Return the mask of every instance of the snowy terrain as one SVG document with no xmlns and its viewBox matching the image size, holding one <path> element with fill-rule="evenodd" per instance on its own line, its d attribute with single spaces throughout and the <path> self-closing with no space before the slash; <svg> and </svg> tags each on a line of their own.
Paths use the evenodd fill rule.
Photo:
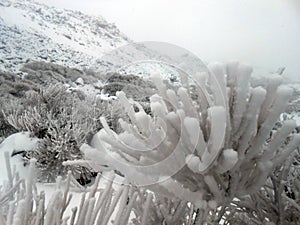
<svg viewBox="0 0 300 225">
<path fill-rule="evenodd" d="M 86 15 L 78 11 L 65 10 L 61 10 L 28 0 L 18 0 L 14 1 L 6 0 L 0 0 L 0 34 L 1 38 L 0 47 L 0 70 L 15 72 L 21 64 L 32 60 L 52 62 L 66 66 L 84 68 L 93 65 L 96 67 L 104 53 L 108 52 L 117 47 L 127 44 L 129 40 L 125 35 L 120 32 L 114 24 L 109 23 L 103 18 Z"/>
<path fill-rule="evenodd" d="M 91 69 L 95 71 L 111 71 L 113 67 L 121 67 L 126 66 L 121 72 L 128 74 L 144 75 L 149 76 L 149 73 L 162 73 L 168 78 L 173 77 L 175 73 L 174 69 L 164 65 L 154 64 L 138 66 L 129 66 L 132 62 L 151 59 L 160 60 L 171 62 L 177 66 L 184 61 L 189 63 L 190 68 L 195 64 L 195 57 L 189 55 L 186 51 L 178 52 L 176 56 L 172 55 L 174 52 L 168 50 L 161 52 L 155 48 L 159 47 L 151 44 L 134 44 L 130 39 L 120 32 L 114 24 L 108 23 L 105 19 L 100 16 L 96 17 L 84 14 L 78 11 L 59 9 L 29 0 L 0 0 L 0 71 L 11 72 L 16 72 L 18 73 L 23 64 L 34 61 L 41 61 L 50 62 L 65 66 L 81 69 Z M 165 54 L 171 52 L 171 57 Z"/>
<path fill-rule="evenodd" d="M 115 25 L 107 22 L 104 18 L 89 16 L 77 11 L 65 10 L 61 10 L 28 0 L 0 0 L 0 71 L 11 72 L 18 72 L 24 63 L 35 61 L 42 61 L 56 63 L 64 66 L 73 67 L 80 69 L 91 68 L 97 71 L 103 71 L 111 67 L 113 62 L 119 65 L 125 65 L 135 59 L 141 59 L 155 56 L 154 52 L 142 46 L 132 45 L 130 49 L 126 48 L 116 52 L 112 53 L 112 57 L 102 58 L 103 56 L 119 47 L 124 46 L 131 42 L 125 35 L 121 33 Z M 38 138 L 32 138 L 28 132 L 14 134 L 4 140 L 0 145 L 0 186 L 7 181 L 7 176 L 3 153 L 7 151 L 11 159 L 12 164 L 22 177 L 28 176 L 28 167 L 22 158 L 22 151 L 32 150 L 38 144 Z M 157 73 L 163 74 L 165 78 L 176 80 L 176 69 L 159 64 L 147 63 L 149 64 L 130 65 L 123 68 L 120 72 L 127 74 L 133 74 L 148 78 L 150 74 Z M 74 82 L 73 86 L 69 86 L 69 90 L 80 90 L 88 96 L 94 96 L 98 95 L 101 99 L 109 100 L 113 98 L 106 95 L 100 92 L 98 86 L 102 87 L 104 84 L 100 82 L 97 84 L 85 84 L 84 77 Z M 71 208 L 79 204 L 81 196 L 79 189 L 74 189 L 71 203 L 67 210 L 66 215 L 71 215 Z M 55 184 L 45 184 L 39 183 L 37 189 L 45 191 L 47 202 L 55 189 Z M 291 116 L 297 123 L 300 127 L 300 112 L 298 111 Z M 300 84 L 290 84 L 295 90 L 300 92 Z M 178 57 L 173 61 L 179 65 L 182 58 Z M 295 95 L 294 102 L 299 102 L 299 96 Z M 105 180 L 99 186 L 103 187 Z M 119 181 L 124 178 L 118 177 Z"/>
</svg>

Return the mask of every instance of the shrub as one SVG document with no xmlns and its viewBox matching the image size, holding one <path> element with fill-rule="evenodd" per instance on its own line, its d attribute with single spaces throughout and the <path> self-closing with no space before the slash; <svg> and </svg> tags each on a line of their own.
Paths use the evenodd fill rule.
<svg viewBox="0 0 300 225">
<path fill-rule="evenodd" d="M 34 135 L 41 139 L 37 148 L 27 153 L 27 157 L 31 158 L 33 157 L 37 159 L 37 166 L 40 172 L 39 175 L 40 180 L 47 181 L 54 181 L 58 175 L 66 175 L 67 171 L 71 170 L 75 178 L 79 180 L 83 183 L 87 182 L 94 176 L 93 172 L 86 168 L 78 166 L 69 167 L 71 166 L 64 167 L 62 163 L 67 160 L 83 158 L 79 148 L 82 144 L 87 142 L 87 138 L 90 133 L 94 133 L 101 128 L 101 124 L 97 121 L 100 116 L 105 114 L 105 108 L 101 101 L 88 98 L 81 99 L 75 94 L 68 92 L 67 88 L 61 84 L 57 84 L 41 90 L 37 92 L 33 91 L 26 92 L 25 98 L 18 99 L 8 103 L 4 113 L 6 121 L 9 124 L 17 131 L 30 131 Z"/>
<path fill-rule="evenodd" d="M 264 81 L 262 85 L 252 85 L 250 79 L 252 68 L 236 63 L 230 63 L 224 67 L 218 63 L 210 65 L 208 70 L 202 73 L 193 75 L 192 81 L 188 81 L 189 77 L 183 77 L 181 84 L 176 90 L 167 88 L 159 76 L 154 76 L 153 81 L 158 89 L 157 93 L 150 97 L 151 115 L 147 114 L 139 103 L 128 100 L 123 92 L 118 92 L 117 95 L 129 117 L 129 121 L 119 120 L 123 131 L 118 134 L 109 128 L 105 118 L 101 118 L 103 128 L 92 139 L 91 146 L 85 145 L 81 147 L 86 159 L 84 163 L 99 170 L 105 165 L 122 173 L 131 184 L 147 188 L 157 195 L 161 196 L 170 201 L 189 202 L 196 210 L 191 214 L 196 216 L 196 224 L 203 224 L 209 220 L 210 213 L 215 216 L 214 220 L 219 222 L 226 211 L 226 207 L 236 198 L 241 198 L 256 193 L 268 180 L 272 172 L 276 170 L 300 144 L 300 134 L 295 133 L 296 123 L 292 120 L 285 121 L 279 129 L 271 136 L 274 127 L 287 106 L 293 91 L 289 87 L 281 86 L 283 80 L 281 76 L 274 76 Z M 271 219 L 261 217 L 261 223 L 267 223 Z M 217 214 L 213 214 L 219 206 L 222 210 Z M 157 222 L 149 219 L 146 224 L 151 224 Z M 183 205 L 182 212 L 186 209 L 187 205 Z M 158 203 L 158 208 L 164 207 Z"/>
</svg>

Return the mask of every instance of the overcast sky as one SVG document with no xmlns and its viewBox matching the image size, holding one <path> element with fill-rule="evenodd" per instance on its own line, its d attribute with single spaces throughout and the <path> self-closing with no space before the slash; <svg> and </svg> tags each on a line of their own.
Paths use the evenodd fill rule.
<svg viewBox="0 0 300 225">
<path fill-rule="evenodd" d="M 135 41 L 163 41 L 181 46 L 192 52 L 205 61 L 226 61 L 234 59 L 251 64 L 256 71 L 274 71 L 279 67 L 286 66 L 286 75 L 300 81 L 300 0 L 294 0 L 81 0 L 37 0 L 60 8 L 66 8 L 79 10 L 89 14 L 101 15 L 110 22 L 114 22 L 122 32 Z"/>
</svg>

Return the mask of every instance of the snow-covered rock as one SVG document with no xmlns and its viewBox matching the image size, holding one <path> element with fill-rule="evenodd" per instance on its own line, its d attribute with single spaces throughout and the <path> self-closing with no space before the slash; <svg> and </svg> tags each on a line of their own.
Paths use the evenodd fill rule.
<svg viewBox="0 0 300 225">
<path fill-rule="evenodd" d="M 6 138 L 0 145 L 0 184 L 2 184 L 4 180 L 7 180 L 7 173 L 5 159 L 4 155 L 6 151 L 7 152 L 9 153 L 12 169 L 15 167 L 17 172 L 19 172 L 20 176 L 26 178 L 27 174 L 28 176 L 29 169 L 28 165 L 25 162 L 23 156 L 22 158 L 22 153 L 23 153 L 36 147 L 38 143 L 39 139 L 35 137 L 31 137 L 29 132 L 19 132 L 21 133 L 16 133 Z"/>
<path fill-rule="evenodd" d="M 80 77 L 76 79 L 75 83 L 78 85 L 84 85 L 84 82 L 82 78 Z"/>
</svg>

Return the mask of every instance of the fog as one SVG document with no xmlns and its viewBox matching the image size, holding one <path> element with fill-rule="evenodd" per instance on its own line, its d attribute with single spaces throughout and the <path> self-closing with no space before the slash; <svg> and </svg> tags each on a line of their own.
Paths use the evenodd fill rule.
<svg viewBox="0 0 300 225">
<path fill-rule="evenodd" d="M 300 81 L 300 2 L 296 0 L 253 0 L 249 1 L 243 0 L 187 0 L 183 1 L 175 0 L 89 0 L 82 1 L 62 0 L 38 0 L 41 2 L 58 7 L 79 10 L 89 14 L 101 15 L 110 22 L 115 23 L 123 33 L 135 41 L 161 41 L 179 45 L 194 53 L 205 62 L 218 61 L 238 60 L 253 65 L 255 74 L 263 74 L 276 71 L 280 67 L 286 67 L 284 74 L 287 78 Z"/>
</svg>

